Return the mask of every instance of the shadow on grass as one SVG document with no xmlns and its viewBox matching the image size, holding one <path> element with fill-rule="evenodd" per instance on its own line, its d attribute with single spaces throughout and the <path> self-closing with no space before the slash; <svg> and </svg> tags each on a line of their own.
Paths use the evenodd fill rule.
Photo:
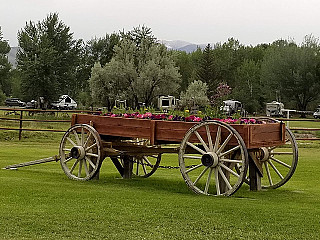
<svg viewBox="0 0 320 240">
<path fill-rule="evenodd" d="M 1 170 L 6 172 L 3 176 L 10 178 L 33 181 L 38 182 L 38 181 L 62 185 L 71 186 L 76 189 L 81 187 L 92 188 L 92 190 L 97 190 L 108 191 L 112 189 L 119 191 L 130 191 L 160 192 L 167 194 L 180 194 L 190 196 L 204 196 L 202 195 L 197 195 L 188 188 L 179 171 L 168 173 L 169 170 L 157 173 L 148 178 L 138 177 L 135 176 L 131 179 L 124 179 L 113 169 L 111 169 L 107 172 L 101 172 L 99 180 L 81 181 L 70 180 L 59 167 L 59 164 L 51 163 L 46 166 L 31 166 L 19 169 L 20 170 Z M 289 189 L 284 186 L 277 189 L 264 189 L 261 191 L 250 191 L 247 184 L 243 183 L 240 189 L 235 194 L 231 196 L 232 199 L 257 200 L 265 200 L 273 202 L 290 200 L 291 201 L 300 200 L 306 197 L 307 194 L 303 191 Z"/>
</svg>

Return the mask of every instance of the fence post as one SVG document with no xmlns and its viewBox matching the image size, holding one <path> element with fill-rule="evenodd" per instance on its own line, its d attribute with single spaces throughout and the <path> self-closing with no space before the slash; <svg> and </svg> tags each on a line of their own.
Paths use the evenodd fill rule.
<svg viewBox="0 0 320 240">
<path fill-rule="evenodd" d="M 22 134 L 22 125 L 23 119 L 22 121 L 23 117 L 23 112 L 21 109 L 20 113 L 19 128 L 19 142 L 21 140 Z"/>
</svg>

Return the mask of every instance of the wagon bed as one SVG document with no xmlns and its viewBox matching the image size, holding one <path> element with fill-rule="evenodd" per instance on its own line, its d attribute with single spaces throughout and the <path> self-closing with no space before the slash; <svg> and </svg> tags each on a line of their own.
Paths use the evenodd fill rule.
<svg viewBox="0 0 320 240">
<path fill-rule="evenodd" d="M 167 121 L 160 120 L 140 119 L 103 116 L 97 116 L 85 114 L 77 114 L 72 116 L 72 125 L 79 124 L 89 124 L 93 126 L 100 135 L 109 136 L 140 138 L 145 138 L 150 140 L 151 145 L 176 143 L 180 143 L 189 129 L 199 123 L 195 122 Z M 230 124 L 241 136 L 248 150 L 251 149 L 263 147 L 279 146 L 285 144 L 285 124 L 281 122 L 279 123 L 257 124 Z M 214 138 L 217 131 L 217 126 L 212 126 L 211 132 Z"/>
</svg>

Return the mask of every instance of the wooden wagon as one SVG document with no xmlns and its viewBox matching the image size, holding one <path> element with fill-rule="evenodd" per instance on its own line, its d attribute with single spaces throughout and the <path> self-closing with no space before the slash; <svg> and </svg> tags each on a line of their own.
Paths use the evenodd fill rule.
<svg viewBox="0 0 320 240">
<path fill-rule="evenodd" d="M 196 193 L 210 195 L 230 195 L 237 191 L 244 182 L 249 184 L 251 190 L 257 190 L 261 188 L 276 188 L 281 186 L 289 180 L 296 169 L 298 158 L 298 149 L 296 141 L 290 130 L 285 127 L 284 123 L 268 119 L 259 119 L 266 121 L 266 124 L 227 124 L 220 121 L 209 121 L 200 123 L 141 119 L 75 114 L 72 118 L 72 126 L 63 136 L 60 146 L 60 163 L 65 173 L 69 178 L 77 180 L 88 180 L 98 176 L 102 162 L 105 158 L 109 157 L 124 178 L 135 176 L 149 177 L 156 171 L 160 164 L 163 154 L 174 153 L 178 154 L 180 172 L 188 187 Z"/>
<path fill-rule="evenodd" d="M 167 154 L 178 154 L 179 168 L 188 187 L 195 193 L 209 195 L 221 195 L 230 196 L 238 190 L 244 182 L 249 184 L 251 190 L 259 190 L 263 188 L 276 188 L 281 186 L 289 180 L 295 171 L 298 160 L 298 149 L 296 141 L 290 130 L 283 123 L 267 118 L 259 120 L 265 124 L 227 124 L 221 121 L 191 122 L 170 121 L 128 118 L 89 115 L 84 114 L 74 114 L 72 118 L 71 128 L 66 131 L 60 143 L 59 156 L 8 166 L 4 169 L 10 169 L 59 160 L 63 170 L 68 177 L 75 180 L 88 180 L 99 177 L 99 172 L 103 160 L 109 157 L 123 178 L 129 178 L 133 176 L 150 177 L 160 166 L 161 158 Z"/>
</svg>

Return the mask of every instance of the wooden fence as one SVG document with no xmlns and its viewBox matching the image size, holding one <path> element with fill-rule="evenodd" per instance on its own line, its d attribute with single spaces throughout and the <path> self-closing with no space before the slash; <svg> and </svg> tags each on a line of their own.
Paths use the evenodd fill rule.
<svg viewBox="0 0 320 240">
<path fill-rule="evenodd" d="M 100 113 L 98 111 L 78 110 L 45 110 L 35 109 L 13 108 L 0 108 L 0 111 L 6 112 L 8 114 L 14 114 L 19 115 L 19 118 L 1 117 L 0 116 L 0 120 L 6 121 L 10 121 L 19 122 L 19 127 L 14 128 L 4 127 L 0 127 L 0 130 L 10 130 L 19 131 L 19 140 L 21 140 L 23 130 L 24 131 L 36 131 L 57 132 L 65 132 L 65 130 L 53 129 L 48 129 L 28 128 L 24 128 L 23 126 L 23 122 L 33 122 L 60 123 L 71 122 L 71 118 L 68 120 L 52 120 L 30 119 L 24 119 L 24 113 L 27 112 L 29 116 L 38 113 L 46 114 L 45 113 L 51 114 L 50 113 L 56 114 L 63 113 L 87 113 L 96 114 Z"/>
<path fill-rule="evenodd" d="M 28 115 L 32 115 L 36 113 L 52 113 L 56 114 L 67 113 L 86 113 L 97 114 L 101 113 L 97 111 L 79 110 L 45 110 L 35 109 L 13 108 L 0 108 L 0 110 L 9 113 L 13 113 L 19 115 L 19 118 L 1 117 L 0 116 L 0 120 L 7 121 L 11 121 L 18 122 L 19 126 L 14 128 L 4 127 L 0 127 L 0 130 L 8 130 L 19 131 L 19 140 L 21 140 L 23 130 L 24 131 L 35 131 L 58 132 L 65 132 L 65 130 L 53 129 L 23 128 L 23 122 L 56 123 L 62 123 L 71 122 L 71 118 L 68 120 L 50 120 L 32 119 L 24 118 L 24 113 L 28 111 Z M 298 128 L 294 127 L 290 127 L 290 122 L 295 121 L 300 121 L 319 122 L 319 127 L 320 127 L 320 120 L 314 119 L 294 119 L 280 118 L 282 119 L 277 119 L 282 121 L 287 122 L 287 126 L 293 131 L 309 132 L 320 131 L 320 128 Z M 296 140 L 303 140 L 307 141 L 320 140 L 320 138 L 316 137 L 311 138 L 305 137 L 301 137 L 297 136 Z"/>
<path fill-rule="evenodd" d="M 282 119 L 277 119 L 284 122 L 287 122 L 286 125 L 291 131 L 296 132 L 294 131 L 311 132 L 320 131 L 320 128 L 302 128 L 294 127 L 290 127 L 290 122 L 298 121 L 303 122 L 318 122 L 320 127 L 320 119 L 304 119 L 298 118 L 300 119 L 296 119 L 280 118 Z M 314 141 L 320 140 L 320 138 L 316 137 L 308 138 L 310 137 L 302 137 L 296 136 L 296 140 Z M 297 135 L 299 134 L 294 134 Z"/>
</svg>

